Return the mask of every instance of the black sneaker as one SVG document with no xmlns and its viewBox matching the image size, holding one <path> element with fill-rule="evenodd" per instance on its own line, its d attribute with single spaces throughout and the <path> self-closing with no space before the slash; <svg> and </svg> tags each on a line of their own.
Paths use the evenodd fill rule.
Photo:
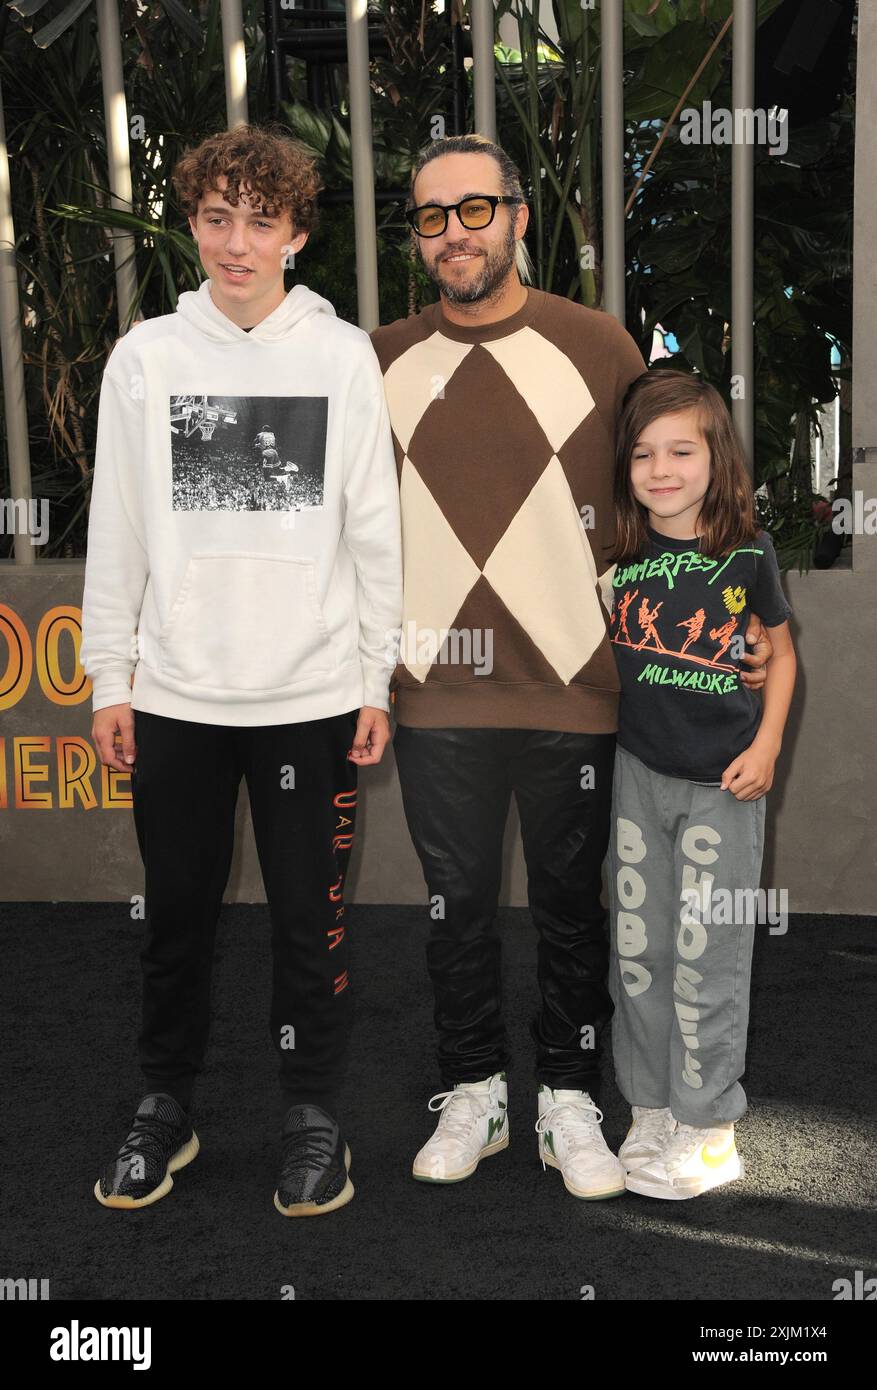
<svg viewBox="0 0 877 1390">
<path fill-rule="evenodd" d="M 307 1216 L 321 1214 L 337 1209 L 350 1201 L 355 1192 L 348 1175 L 351 1162 L 351 1152 L 342 1139 L 337 1123 L 321 1107 L 311 1104 L 293 1105 L 286 1114 L 282 1129 L 282 1155 L 280 1176 L 274 1198 L 275 1208 L 285 1216 Z"/>
<path fill-rule="evenodd" d="M 199 1142 L 186 1113 L 173 1097 L 164 1093 L 152 1093 L 143 1097 L 130 1130 L 115 1159 L 103 1171 L 94 1188 L 94 1195 L 104 1206 L 126 1209 L 143 1207 L 156 1201 L 168 1193 L 173 1185 L 171 1174 L 192 1161 L 199 1151 Z"/>
</svg>

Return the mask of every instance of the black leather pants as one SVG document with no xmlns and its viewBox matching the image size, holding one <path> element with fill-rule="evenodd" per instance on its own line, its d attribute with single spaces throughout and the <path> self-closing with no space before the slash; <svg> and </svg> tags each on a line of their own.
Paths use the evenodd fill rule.
<svg viewBox="0 0 877 1390">
<path fill-rule="evenodd" d="M 607 987 L 608 950 L 607 915 L 600 902 L 601 867 L 608 845 L 615 736 L 524 730 L 448 728 L 424 729 L 399 725 L 395 732 L 394 747 L 408 826 L 424 872 L 431 904 L 427 963 L 434 990 L 439 1070 L 444 1087 L 482 1079 L 507 1067 L 508 1057 L 501 1011 L 500 943 L 495 931 L 504 829 L 512 791 L 517 801 L 528 874 L 528 902 L 539 934 L 538 978 L 542 1004 L 530 1027 L 536 1046 L 536 1077 L 548 1086 L 597 1091 L 599 1038 L 614 1009 Z"/>
</svg>

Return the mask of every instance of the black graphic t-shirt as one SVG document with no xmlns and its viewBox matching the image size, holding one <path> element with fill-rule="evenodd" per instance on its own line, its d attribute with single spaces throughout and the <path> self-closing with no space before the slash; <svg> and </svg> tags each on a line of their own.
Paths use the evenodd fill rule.
<svg viewBox="0 0 877 1390">
<path fill-rule="evenodd" d="M 666 775 L 701 782 L 719 783 L 726 766 L 752 743 L 761 720 L 762 700 L 739 679 L 749 615 L 756 613 L 767 627 L 780 625 L 792 614 L 782 590 L 775 552 L 768 534 L 761 531 L 752 542 L 716 560 L 700 554 L 697 540 L 673 540 L 648 528 L 648 543 L 640 559 L 617 565 L 613 581 L 615 597 L 610 632 L 621 683 L 618 743 L 652 769 Z"/>
</svg>

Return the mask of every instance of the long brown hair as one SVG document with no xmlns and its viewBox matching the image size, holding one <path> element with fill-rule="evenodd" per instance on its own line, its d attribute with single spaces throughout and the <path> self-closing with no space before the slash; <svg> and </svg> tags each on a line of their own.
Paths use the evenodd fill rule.
<svg viewBox="0 0 877 1390">
<path fill-rule="evenodd" d="M 701 378 L 678 370 L 658 367 L 638 376 L 630 385 L 624 397 L 617 429 L 614 486 L 616 518 L 616 543 L 612 559 L 619 563 L 638 557 L 647 542 L 647 510 L 635 497 L 631 483 L 631 458 L 638 439 L 651 422 L 660 416 L 694 408 L 710 452 L 710 480 L 698 519 L 701 553 L 715 559 L 753 539 L 758 531 L 752 485 L 741 445 L 726 404 L 717 390 Z"/>
</svg>

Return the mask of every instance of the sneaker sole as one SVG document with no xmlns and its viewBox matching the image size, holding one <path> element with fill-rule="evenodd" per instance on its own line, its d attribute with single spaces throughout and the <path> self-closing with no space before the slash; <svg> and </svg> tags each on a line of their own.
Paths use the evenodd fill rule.
<svg viewBox="0 0 877 1390">
<path fill-rule="evenodd" d="M 603 1200 L 622 1195 L 625 1191 L 625 1185 L 609 1188 L 599 1191 L 585 1191 L 577 1189 L 571 1184 L 563 1173 L 560 1163 L 547 1152 L 539 1156 L 545 1164 L 561 1172 L 563 1179 L 564 1185 L 570 1194 L 581 1200 Z"/>
<path fill-rule="evenodd" d="M 339 1194 L 328 1202 L 320 1204 L 313 1202 L 296 1203 L 286 1207 L 281 1204 L 277 1190 L 274 1195 L 274 1204 L 279 1213 L 288 1217 L 299 1217 L 316 1216 L 334 1211 L 350 1202 L 354 1194 L 355 1189 L 348 1175 L 345 1186 Z M 348 1174 L 352 1159 L 349 1147 L 345 1144 L 345 1168 Z"/>
<path fill-rule="evenodd" d="M 738 1156 L 736 1164 L 729 1165 L 729 1170 L 725 1173 L 718 1173 L 689 1180 L 685 1185 L 670 1187 L 647 1175 L 636 1172 L 629 1173 L 626 1184 L 627 1190 L 642 1195 L 664 1200 L 686 1200 L 742 1178 L 745 1174 L 743 1160 Z"/>
<path fill-rule="evenodd" d="M 125 1194 L 110 1194 L 105 1196 L 101 1191 L 99 1178 L 95 1184 L 94 1195 L 101 1204 L 108 1208 L 126 1210 L 137 1209 L 150 1205 L 164 1197 L 173 1188 L 173 1179 L 171 1175 L 191 1162 L 201 1149 L 197 1134 L 193 1131 L 192 1137 L 169 1160 L 164 1178 L 152 1191 L 142 1198 L 135 1198 Z"/>
<path fill-rule="evenodd" d="M 412 1168 L 412 1176 L 419 1181 L 441 1185 L 465 1180 L 474 1173 L 481 1159 L 492 1155 L 508 1147 L 510 1135 L 507 1129 L 503 1137 L 484 1148 L 469 1166 L 450 1175 L 440 1178 L 416 1171 L 416 1166 Z"/>
</svg>

